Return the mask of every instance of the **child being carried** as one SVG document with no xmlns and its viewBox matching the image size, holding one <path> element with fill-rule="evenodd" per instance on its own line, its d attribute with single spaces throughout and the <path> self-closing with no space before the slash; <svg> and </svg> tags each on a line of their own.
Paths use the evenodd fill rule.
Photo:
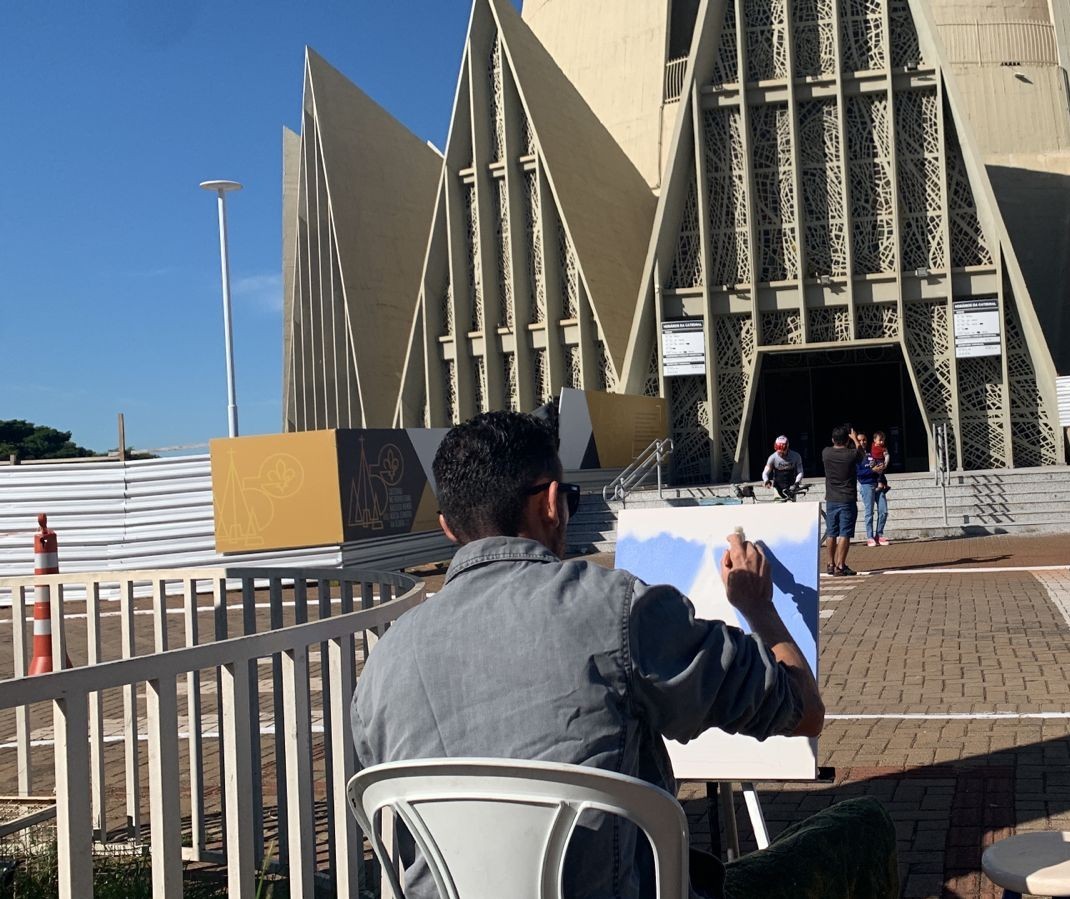
<svg viewBox="0 0 1070 899">
<path fill-rule="evenodd" d="M 886 448 L 886 435 L 881 431 L 874 431 L 870 452 L 875 466 L 883 466 L 882 472 L 878 475 L 875 490 L 887 492 L 891 489 L 884 473 L 891 464 L 891 457 Z"/>
</svg>

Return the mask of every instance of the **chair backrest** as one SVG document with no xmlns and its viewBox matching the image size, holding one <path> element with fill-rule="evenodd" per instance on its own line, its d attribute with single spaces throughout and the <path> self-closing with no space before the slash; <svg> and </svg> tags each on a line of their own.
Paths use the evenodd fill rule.
<svg viewBox="0 0 1070 899">
<path fill-rule="evenodd" d="M 560 899 L 563 864 L 568 843 L 580 814 L 587 809 L 618 815 L 636 824 L 653 844 L 659 899 L 686 899 L 688 892 L 688 827 L 682 808 L 672 795 L 641 780 L 610 772 L 569 764 L 491 759 L 433 759 L 391 763 L 367 768 L 353 777 L 348 784 L 349 805 L 370 841 L 396 896 L 403 896 L 396 872 L 379 833 L 379 816 L 384 808 L 391 808 L 412 835 L 437 884 L 442 899 Z"/>
</svg>

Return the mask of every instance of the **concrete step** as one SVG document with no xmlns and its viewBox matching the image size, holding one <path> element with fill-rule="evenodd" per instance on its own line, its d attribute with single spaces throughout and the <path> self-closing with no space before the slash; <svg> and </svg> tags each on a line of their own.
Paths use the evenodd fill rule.
<svg viewBox="0 0 1070 899">
<path fill-rule="evenodd" d="M 889 513 L 886 534 L 890 539 L 994 533 L 1070 533 L 1070 467 L 1061 467 L 955 473 L 944 491 L 936 484 L 933 473 L 890 475 Z M 570 524 L 568 540 L 569 548 L 586 551 L 612 551 L 615 546 L 616 516 L 623 507 L 632 509 L 697 504 L 700 500 L 715 498 L 735 499 L 733 485 L 720 484 L 704 486 L 664 488 L 660 497 L 655 487 L 631 492 L 624 503 L 617 501 L 606 503 L 600 495 L 584 494 L 579 511 Z M 806 479 L 812 490 L 802 502 L 823 501 L 824 479 Z M 860 511 L 856 533 L 864 539 L 864 519 Z M 947 524 L 944 518 L 945 495 L 947 507 Z"/>
</svg>

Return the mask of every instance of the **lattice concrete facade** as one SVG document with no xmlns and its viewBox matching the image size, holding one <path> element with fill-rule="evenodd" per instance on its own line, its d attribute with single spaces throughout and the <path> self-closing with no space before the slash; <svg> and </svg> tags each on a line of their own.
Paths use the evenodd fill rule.
<svg viewBox="0 0 1070 899">
<path fill-rule="evenodd" d="M 641 390 L 662 320 L 700 316 L 705 323 L 707 375 L 665 379 L 685 479 L 738 479 L 747 469 L 748 428 L 763 358 L 774 352 L 899 345 L 925 422 L 951 424 L 954 465 L 975 469 L 1062 463 L 1064 451 L 1054 404 L 1054 367 L 1015 254 L 964 116 L 927 3 L 902 0 L 736 0 L 707 3 L 698 22 L 659 205 L 658 221 L 630 345 L 624 389 Z M 951 302 L 976 295 L 997 295 L 1004 325 L 1001 356 L 956 359 Z"/>
<path fill-rule="evenodd" d="M 1032 293 L 992 187 L 974 127 L 995 142 L 994 112 L 979 124 L 960 29 L 972 26 L 985 66 L 1021 47 L 1047 61 L 1058 22 L 998 30 L 960 24 L 966 5 L 950 0 L 612 0 L 529 0 L 522 20 L 508 0 L 474 0 L 447 147 L 429 196 L 430 238 L 410 250 L 424 264 L 410 300 L 403 368 L 392 421 L 396 426 L 444 426 L 489 408 L 531 409 L 566 386 L 668 396 L 680 478 L 690 480 L 737 478 L 747 469 L 748 431 L 764 358 L 774 353 L 898 347 L 925 424 L 950 423 L 954 465 L 971 469 L 1054 464 L 1065 461 L 1053 394 L 1056 367 L 1034 304 L 1062 304 L 1049 288 Z M 955 298 L 996 295 L 1003 325 L 1000 356 L 962 359 L 955 356 L 952 305 Z M 663 321 L 686 317 L 704 322 L 706 375 L 665 378 L 658 337 Z M 1024 0 L 983 3 L 987 24 L 1011 19 Z M 1039 142 L 1055 146 L 1070 129 L 1064 93 L 1060 119 Z M 635 115 L 615 105 L 611 89 L 618 79 Z M 600 43 L 598 17 L 620 13 Z M 991 48 L 997 32 L 1010 49 Z M 651 104 L 651 80 L 661 101 Z"/>
</svg>

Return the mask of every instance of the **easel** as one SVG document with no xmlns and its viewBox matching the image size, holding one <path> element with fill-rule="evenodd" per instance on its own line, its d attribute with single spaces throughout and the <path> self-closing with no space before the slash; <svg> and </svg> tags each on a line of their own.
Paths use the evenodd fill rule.
<svg viewBox="0 0 1070 899">
<path fill-rule="evenodd" d="M 735 810 L 734 783 L 723 781 L 711 782 L 706 782 L 707 814 L 710 832 L 710 852 L 719 858 L 722 854 L 720 823 L 723 818 L 727 846 L 724 853 L 725 858 L 730 861 L 741 857 L 738 827 Z M 766 849 L 770 843 L 768 830 L 754 784 L 750 782 L 740 782 L 740 786 L 758 849 Z"/>
<path fill-rule="evenodd" d="M 719 825 L 723 819 L 727 845 L 723 854 L 725 859 L 730 861 L 741 857 L 734 793 L 735 782 L 721 781 L 706 781 L 707 817 L 710 833 L 710 852 L 719 858 L 723 857 Z M 739 782 L 758 850 L 766 849 L 770 844 L 769 832 L 755 787 L 753 782 Z M 817 769 L 816 783 L 832 783 L 835 779 L 835 767 L 822 766 Z"/>
</svg>

